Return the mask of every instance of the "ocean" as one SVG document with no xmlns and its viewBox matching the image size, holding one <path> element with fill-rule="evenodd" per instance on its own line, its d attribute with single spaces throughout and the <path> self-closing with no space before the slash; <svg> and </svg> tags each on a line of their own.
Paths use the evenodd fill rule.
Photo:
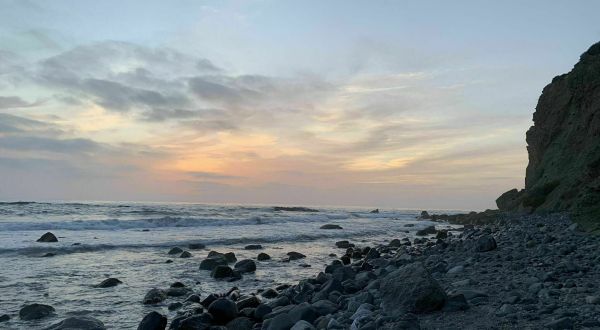
<svg viewBox="0 0 600 330">
<path fill-rule="evenodd" d="M 303 278 L 314 276 L 335 258 L 330 253 L 342 255 L 345 251 L 335 247 L 335 241 L 348 240 L 366 245 L 380 244 L 395 238 L 414 237 L 415 231 L 433 223 L 416 219 L 421 210 L 386 209 L 374 214 L 365 208 L 317 207 L 318 212 L 280 211 L 270 205 L 217 205 L 173 203 L 86 202 L 82 203 L 0 202 L 0 314 L 10 314 L 11 320 L 0 325 L 5 328 L 41 329 L 72 315 L 88 315 L 100 319 L 110 329 L 134 329 L 146 313 L 156 310 L 172 319 L 177 313 L 166 308 L 168 304 L 185 298 L 170 298 L 158 305 L 144 305 L 141 300 L 150 288 L 168 288 L 171 283 L 179 280 L 202 297 L 214 292 L 225 292 L 234 285 L 246 293 L 283 284 L 291 284 Z M 211 278 L 209 271 L 199 270 L 198 266 L 211 250 L 235 253 L 238 260 L 255 257 L 263 251 L 271 256 L 271 260 L 258 263 L 254 274 L 244 274 L 243 279 L 235 282 L 218 281 Z M 56 308 L 56 315 L 37 321 L 20 321 L 18 315 L 19 309 L 27 303 L 44 303 Z M 123 284 L 110 288 L 98 288 L 94 286 L 109 277 L 119 278 Z M 58 243 L 40 243 L 35 241 L 48 230 L 58 237 Z M 192 258 L 181 258 L 167 253 L 174 246 L 191 252 Z M 292 250 L 307 255 L 305 259 L 288 262 L 281 261 Z M 243 249 L 248 244 L 261 244 L 264 248 L 260 251 Z M 343 230 L 319 229 L 324 224 L 338 224 Z M 205 249 L 191 250 L 187 247 L 192 243 L 204 243 Z M 437 223 L 438 228 L 451 226 Z"/>
</svg>

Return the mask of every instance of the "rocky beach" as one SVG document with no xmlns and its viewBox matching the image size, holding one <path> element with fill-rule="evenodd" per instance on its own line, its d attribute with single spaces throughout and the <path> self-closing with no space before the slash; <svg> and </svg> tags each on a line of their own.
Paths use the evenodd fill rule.
<svg viewBox="0 0 600 330">
<path fill-rule="evenodd" d="M 584 52 L 571 71 L 554 78 L 542 91 L 526 137 L 529 160 L 523 189 L 511 189 L 496 199 L 497 209 L 481 211 L 275 205 L 128 202 L 0 201 L 0 329 L 92 330 L 119 329 L 158 330 L 266 330 L 535 329 L 600 329 L 600 132 L 600 42 Z M 124 113 L 140 105 L 154 113 L 143 120 L 163 123 L 168 116 L 203 120 L 192 111 L 178 109 L 192 103 L 182 94 L 166 95 L 137 88 L 122 92 L 126 86 L 87 77 L 79 82 L 74 71 L 57 80 L 67 90 L 81 85 L 79 94 L 99 89 L 93 100 Z M 207 61 L 194 61 L 194 66 L 209 70 L 204 77 L 190 77 L 163 83 L 174 91 L 187 83 L 198 99 L 215 100 L 229 96 L 232 100 L 217 104 L 239 110 L 245 101 L 260 109 L 259 99 L 278 90 L 264 77 L 256 75 L 214 80 L 223 71 Z M 397 172 L 401 167 L 424 167 L 424 174 L 413 179 L 425 182 L 429 201 L 436 197 L 434 170 L 403 154 L 422 153 L 417 147 L 386 158 L 378 155 L 353 162 L 327 164 L 333 169 L 317 179 L 322 180 L 346 163 L 368 195 L 368 184 L 388 186 L 386 173 L 398 180 L 412 176 Z M 129 153 L 82 140 L 63 140 L 61 131 L 32 120 L 15 120 L 16 126 L 7 125 L 6 132 L 19 135 L 28 124 L 48 136 L 61 136 L 59 146 L 33 139 L 13 139 L 17 145 L 33 142 L 47 149 L 83 148 L 86 159 L 94 152 Z M 201 129 L 226 128 L 228 133 L 214 135 L 241 147 L 246 140 L 256 140 L 258 148 L 286 149 L 290 158 L 280 159 L 283 164 L 295 163 L 305 152 L 292 144 L 279 148 L 271 136 L 233 137 L 238 126 L 215 120 Z M 238 174 L 192 171 L 183 165 L 206 162 L 201 156 L 172 162 L 186 171 L 174 180 L 193 175 L 196 194 L 202 187 L 243 190 L 245 186 L 220 184 L 217 180 L 251 180 Z M 355 144 L 369 150 L 381 140 L 391 140 L 395 126 L 377 126 L 388 117 L 377 116 L 366 124 L 382 130 Z M 344 93 L 367 94 L 409 89 L 402 80 L 391 86 L 342 86 Z M 135 75 L 112 74 L 108 76 L 142 80 L 148 85 L 162 85 L 148 71 L 138 67 Z M 7 107 L 29 108 L 47 102 L 41 98 L 30 104 L 14 97 L 0 97 Z M 297 181 L 305 181 L 304 172 L 274 170 L 264 176 L 293 175 Z M 259 159 L 258 153 L 242 147 L 230 158 Z M 47 85 L 66 63 L 46 60 L 54 69 L 44 81 Z M 351 138 L 362 123 L 337 125 Z M 328 130 L 318 125 L 297 135 L 305 138 Z M 313 116 L 323 122 L 345 117 L 324 113 Z M 489 167 L 481 177 L 504 180 Z M 316 93 L 302 98 L 297 108 L 311 107 L 305 100 L 316 98 Z M 440 163 L 453 161 L 441 152 L 434 157 Z M 404 79 L 427 76 L 419 72 L 399 75 Z M 296 82 L 290 84 L 290 95 L 303 90 Z M 484 186 L 480 178 L 461 187 Z M 361 176 L 368 168 L 377 173 L 376 177 Z M 447 177 L 468 177 L 462 169 Z M 148 148 L 138 154 L 164 155 Z M 172 110 L 168 105 L 170 99 L 180 102 Z M 168 178 L 166 166 L 155 166 Z M 319 83 L 315 90 L 326 89 L 329 84 Z M 148 58 L 159 58 L 165 54 L 157 52 Z M 173 56 L 174 62 L 183 61 L 182 55 Z M 269 182 L 268 187 L 288 187 Z M 82 103 L 63 95 L 72 104 Z M 279 112 L 280 102 L 270 104 Z M 426 139 L 427 132 L 412 140 Z M 161 108 L 150 108 L 148 103 L 156 103 Z M 454 90 L 454 84 L 439 89 Z M 488 148 L 485 140 L 477 147 Z M 441 133 L 436 139 L 450 139 Z M 280 104 L 294 99 L 286 96 Z M 462 156 L 473 152 L 458 150 Z M 452 194 L 447 185 L 440 188 Z"/>
</svg>

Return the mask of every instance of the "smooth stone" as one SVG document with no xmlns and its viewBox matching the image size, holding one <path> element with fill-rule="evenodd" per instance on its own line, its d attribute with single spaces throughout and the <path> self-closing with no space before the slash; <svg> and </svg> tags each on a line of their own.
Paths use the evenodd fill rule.
<svg viewBox="0 0 600 330">
<path fill-rule="evenodd" d="M 497 244 L 495 238 L 490 235 L 486 235 L 481 237 L 476 241 L 475 247 L 476 251 L 482 252 L 486 252 L 491 251 L 497 248 Z"/>
<path fill-rule="evenodd" d="M 271 259 L 270 255 L 269 255 L 265 253 L 259 253 L 257 257 L 257 260 L 260 261 L 264 261 L 269 260 Z"/>
<path fill-rule="evenodd" d="M 269 288 L 261 293 L 261 296 L 265 297 L 263 298 L 271 299 L 277 297 L 278 295 L 277 291 L 273 289 Z"/>
<path fill-rule="evenodd" d="M 63 320 L 44 329 L 47 330 L 74 330 L 78 329 L 93 330 L 105 330 L 106 328 L 103 323 L 99 320 L 89 316 L 76 316 L 74 317 L 70 317 Z"/>
<path fill-rule="evenodd" d="M 41 236 L 37 241 L 38 242 L 50 243 L 54 242 L 58 242 L 58 240 L 56 236 L 52 233 L 51 232 L 47 232 Z"/>
<path fill-rule="evenodd" d="M 192 254 L 191 253 L 187 251 L 183 251 L 179 256 L 179 258 L 188 258 L 192 257 Z"/>
<path fill-rule="evenodd" d="M 417 231 L 416 234 L 418 236 L 423 236 L 435 234 L 437 233 L 435 226 L 431 225 Z"/>
<path fill-rule="evenodd" d="M 137 330 L 164 330 L 167 325 L 167 317 L 155 311 L 152 311 L 144 316 L 144 317 L 138 326 Z"/>
<path fill-rule="evenodd" d="M 450 268 L 447 272 L 447 274 L 455 274 L 460 273 L 464 271 L 464 266 L 460 265 Z"/>
<path fill-rule="evenodd" d="M 243 248 L 246 250 L 258 250 L 263 249 L 263 246 L 259 244 L 250 244 L 252 245 L 248 245 Z"/>
<path fill-rule="evenodd" d="M 237 317 L 231 321 L 226 324 L 226 326 L 227 330 L 252 330 L 254 325 L 254 323 L 250 318 L 246 317 Z"/>
<path fill-rule="evenodd" d="M 292 321 L 293 324 L 301 320 L 307 321 L 311 323 L 315 321 L 319 315 L 317 313 L 316 309 L 310 304 L 305 302 L 297 305 L 288 312 L 288 314 Z"/>
<path fill-rule="evenodd" d="M 168 305 L 168 311 L 169 309 L 171 311 L 176 310 L 182 307 L 184 305 L 180 302 L 174 302 Z"/>
<path fill-rule="evenodd" d="M 171 287 L 166 290 L 166 295 L 170 297 L 178 297 L 185 296 L 189 295 L 192 291 L 190 288 L 184 287 Z"/>
<path fill-rule="evenodd" d="M 255 296 L 249 296 L 251 297 L 244 298 L 237 301 L 236 304 L 238 310 L 242 310 L 246 308 L 255 308 L 261 304 L 261 302 L 259 298 Z"/>
<path fill-rule="evenodd" d="M 225 266 L 229 263 L 222 257 L 219 256 L 215 257 L 210 257 L 201 261 L 199 268 L 201 270 L 208 270 L 212 271 L 213 270 L 218 266 Z"/>
<path fill-rule="evenodd" d="M 335 224 L 325 224 L 320 227 L 320 229 L 329 230 L 339 230 L 344 229 L 340 226 Z"/>
<path fill-rule="evenodd" d="M 206 248 L 205 244 L 199 243 L 190 243 L 189 245 L 188 243 L 188 248 L 192 250 L 195 250 L 202 249 Z"/>
<path fill-rule="evenodd" d="M 303 254 L 298 252 L 292 251 L 293 252 L 288 252 L 287 255 L 288 256 L 290 260 L 296 260 L 301 259 L 306 257 L 307 256 Z"/>
<path fill-rule="evenodd" d="M 116 278 L 109 278 L 102 281 L 102 282 L 97 285 L 96 286 L 96 287 L 101 288 L 105 288 L 117 286 L 117 285 L 122 284 L 122 283 L 123 282 Z"/>
<path fill-rule="evenodd" d="M 297 321 L 294 325 L 290 330 L 315 330 L 316 328 L 310 323 L 304 320 Z"/>
<path fill-rule="evenodd" d="M 312 304 L 318 314 L 322 316 L 335 313 L 339 308 L 337 304 L 334 303 L 329 300 L 322 299 Z"/>
<path fill-rule="evenodd" d="M 294 324 L 291 319 L 289 315 L 286 313 L 282 313 L 270 319 L 266 320 L 263 324 L 263 330 L 289 330 Z"/>
<path fill-rule="evenodd" d="M 5 322 L 10 320 L 10 316 L 6 314 L 4 314 L 0 316 L 0 322 Z"/>
<path fill-rule="evenodd" d="M 248 273 L 256 271 L 256 264 L 253 260 L 249 259 L 245 259 L 240 261 L 235 264 L 234 269 L 239 271 L 242 273 Z"/>
<path fill-rule="evenodd" d="M 51 315 L 55 313 L 55 309 L 51 306 L 43 304 L 32 304 L 26 305 L 20 309 L 19 314 L 20 319 L 25 320 L 31 320 L 40 319 Z"/>
<path fill-rule="evenodd" d="M 215 267 L 211 273 L 211 277 L 216 279 L 220 279 L 233 276 L 234 275 L 233 270 L 231 267 L 224 265 L 219 265 Z"/>
<path fill-rule="evenodd" d="M 235 301 L 234 303 L 231 299 L 223 298 L 219 298 L 210 304 L 208 308 L 208 312 L 212 316 L 215 323 L 220 324 L 225 324 L 235 319 L 238 311 Z"/>
<path fill-rule="evenodd" d="M 168 251 L 169 256 L 170 255 L 173 255 L 180 254 L 184 251 L 180 248 L 178 247 L 174 247 L 172 248 Z"/>
<path fill-rule="evenodd" d="M 167 295 L 165 291 L 161 289 L 155 288 L 153 288 L 147 293 L 143 299 L 143 304 L 155 304 L 164 301 L 167 297 Z"/>
<path fill-rule="evenodd" d="M 254 312 L 254 317 L 259 320 L 262 320 L 266 315 L 270 314 L 273 310 L 269 305 L 263 304 L 259 304 L 256 308 Z"/>
</svg>

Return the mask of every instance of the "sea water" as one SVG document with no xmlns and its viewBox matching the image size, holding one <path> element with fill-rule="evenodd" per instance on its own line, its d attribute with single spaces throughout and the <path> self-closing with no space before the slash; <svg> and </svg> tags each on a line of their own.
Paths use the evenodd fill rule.
<svg viewBox="0 0 600 330">
<path fill-rule="evenodd" d="M 314 276 L 334 259 L 330 254 L 344 255 L 345 250 L 334 247 L 337 240 L 349 240 L 360 245 L 380 244 L 395 238 L 412 237 L 417 230 L 433 223 L 417 219 L 419 210 L 381 210 L 378 214 L 364 208 L 317 207 L 318 212 L 300 212 L 278 211 L 271 206 L 207 205 L 203 204 L 95 202 L 76 203 L 0 202 L 0 315 L 9 314 L 12 320 L 0 324 L 0 328 L 41 329 L 70 316 L 87 315 L 100 319 L 110 329 L 135 329 L 145 314 L 154 310 L 164 314 L 171 320 L 177 312 L 166 309 L 168 304 L 185 298 L 170 298 L 158 305 L 142 305 L 142 299 L 150 288 L 168 288 L 171 283 L 179 280 L 203 297 L 211 293 L 225 292 L 233 286 L 239 287 L 244 294 L 283 284 L 292 284 L 300 279 Z M 257 272 L 244 275 L 242 280 L 233 283 L 211 279 L 209 271 L 199 270 L 198 266 L 210 250 L 235 253 L 238 260 L 255 257 L 263 251 L 272 257 L 271 261 L 257 262 Z M 44 303 L 56 308 L 56 315 L 37 321 L 20 321 L 18 315 L 19 308 L 28 303 Z M 98 288 L 94 286 L 109 277 L 117 277 L 124 283 L 111 288 Z M 193 256 L 185 259 L 168 254 L 169 249 L 177 246 L 191 252 Z M 40 243 L 35 241 L 48 230 L 58 237 L 58 243 Z M 290 262 L 281 262 L 291 250 L 305 254 L 307 258 Z M 325 230 L 319 228 L 326 223 L 339 224 L 343 230 Z M 187 248 L 189 243 L 204 243 L 207 249 L 191 250 Z M 261 251 L 243 249 L 247 244 L 260 244 L 264 247 Z"/>
</svg>

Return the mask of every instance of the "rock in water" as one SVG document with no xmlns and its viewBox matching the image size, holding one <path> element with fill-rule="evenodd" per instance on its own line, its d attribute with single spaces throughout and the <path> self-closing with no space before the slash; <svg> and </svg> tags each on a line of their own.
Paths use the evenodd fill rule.
<svg viewBox="0 0 600 330">
<path fill-rule="evenodd" d="M 263 249 L 262 245 L 258 244 L 250 244 L 252 245 L 248 245 L 243 248 L 246 250 L 258 250 Z"/>
<path fill-rule="evenodd" d="M 4 314 L 0 316 L 0 322 L 5 322 L 10 320 L 10 316 L 6 314 Z"/>
<path fill-rule="evenodd" d="M 167 317 L 155 311 L 153 311 L 144 316 L 144 317 L 138 326 L 137 330 L 164 330 L 167 325 Z"/>
<path fill-rule="evenodd" d="M 260 253 L 259 255 L 258 253 L 257 260 L 259 261 L 263 261 L 270 260 L 271 258 L 268 254 L 264 253 Z"/>
<path fill-rule="evenodd" d="M 44 234 L 36 241 L 39 242 L 47 242 L 45 243 L 54 242 L 58 242 L 58 240 L 56 236 L 52 233 L 50 232 L 48 232 Z"/>
<path fill-rule="evenodd" d="M 375 209 L 371 211 L 370 212 L 370 213 L 375 214 L 376 214 L 380 213 L 379 209 Z"/>
<path fill-rule="evenodd" d="M 276 211 L 280 211 L 299 212 L 319 212 L 318 210 L 305 207 L 274 207 L 273 210 Z"/>
<path fill-rule="evenodd" d="M 145 304 L 155 304 L 164 301 L 167 297 L 167 295 L 165 291 L 157 288 L 153 288 L 146 294 L 143 300 L 144 305 Z"/>
<path fill-rule="evenodd" d="M 199 243 L 190 243 L 188 246 L 189 249 L 193 250 L 204 249 L 206 247 L 205 244 Z"/>
<path fill-rule="evenodd" d="M 225 324 L 234 319 L 238 312 L 236 304 L 232 300 L 225 298 L 219 298 L 210 304 L 208 308 L 208 312 L 212 315 L 214 322 L 218 324 Z"/>
<path fill-rule="evenodd" d="M 242 273 L 247 273 L 256 271 L 256 264 L 253 260 L 249 259 L 245 259 L 235 264 L 234 269 L 239 271 Z"/>
<path fill-rule="evenodd" d="M 117 286 L 117 285 L 122 283 L 123 282 L 116 278 L 109 278 L 102 281 L 102 282 L 97 285 L 96 286 L 96 287 L 101 288 L 105 288 Z"/>
<path fill-rule="evenodd" d="M 19 315 L 20 319 L 25 320 L 31 320 L 40 319 L 54 314 L 55 310 L 52 306 L 41 304 L 33 303 L 35 304 L 26 305 L 19 311 Z"/>
<path fill-rule="evenodd" d="M 191 258 L 192 256 L 192 254 L 191 253 L 187 251 L 183 251 L 180 255 L 179 257 L 182 258 Z"/>
<path fill-rule="evenodd" d="M 180 254 L 184 251 L 182 249 L 178 247 L 173 247 L 175 248 L 170 249 L 168 253 L 169 255 L 173 255 Z"/>
<path fill-rule="evenodd" d="M 58 323 L 54 324 L 44 330 L 76 330 L 80 329 L 91 330 L 105 330 L 106 328 L 103 323 L 99 320 L 92 317 L 86 316 L 76 316 L 67 318 Z"/>
<path fill-rule="evenodd" d="M 340 226 L 335 224 L 325 224 L 320 227 L 320 229 L 330 230 L 333 229 L 339 230 L 344 229 Z"/>
<path fill-rule="evenodd" d="M 287 254 L 290 260 L 296 260 L 301 259 L 306 257 L 307 256 L 303 254 L 298 252 L 292 251 L 293 252 L 288 252 Z"/>
<path fill-rule="evenodd" d="M 381 282 L 382 300 L 381 306 L 386 313 L 390 315 L 399 316 L 403 315 L 407 312 L 420 313 L 430 312 L 441 309 L 446 301 L 447 295 L 435 279 L 434 280 L 422 264 L 417 262 L 417 263 L 408 264 L 389 274 L 384 277 Z"/>
<path fill-rule="evenodd" d="M 215 257 L 210 257 L 204 260 L 200 263 L 199 269 L 202 270 L 208 270 L 212 271 L 213 270 L 218 266 L 222 265 L 225 266 L 229 263 L 224 258 L 224 257 L 217 256 Z"/>
<path fill-rule="evenodd" d="M 431 219 L 431 217 L 427 211 L 422 211 L 419 218 L 421 219 L 428 220 L 426 219 Z"/>
<path fill-rule="evenodd" d="M 218 265 L 220 266 L 215 267 L 211 273 L 211 277 L 212 277 L 216 279 L 220 279 L 233 276 L 233 271 L 229 266 L 225 265 Z"/>
<path fill-rule="evenodd" d="M 431 235 L 436 233 L 437 232 L 435 226 L 429 226 L 425 228 L 417 231 L 416 234 L 416 235 L 421 236 Z"/>
</svg>

